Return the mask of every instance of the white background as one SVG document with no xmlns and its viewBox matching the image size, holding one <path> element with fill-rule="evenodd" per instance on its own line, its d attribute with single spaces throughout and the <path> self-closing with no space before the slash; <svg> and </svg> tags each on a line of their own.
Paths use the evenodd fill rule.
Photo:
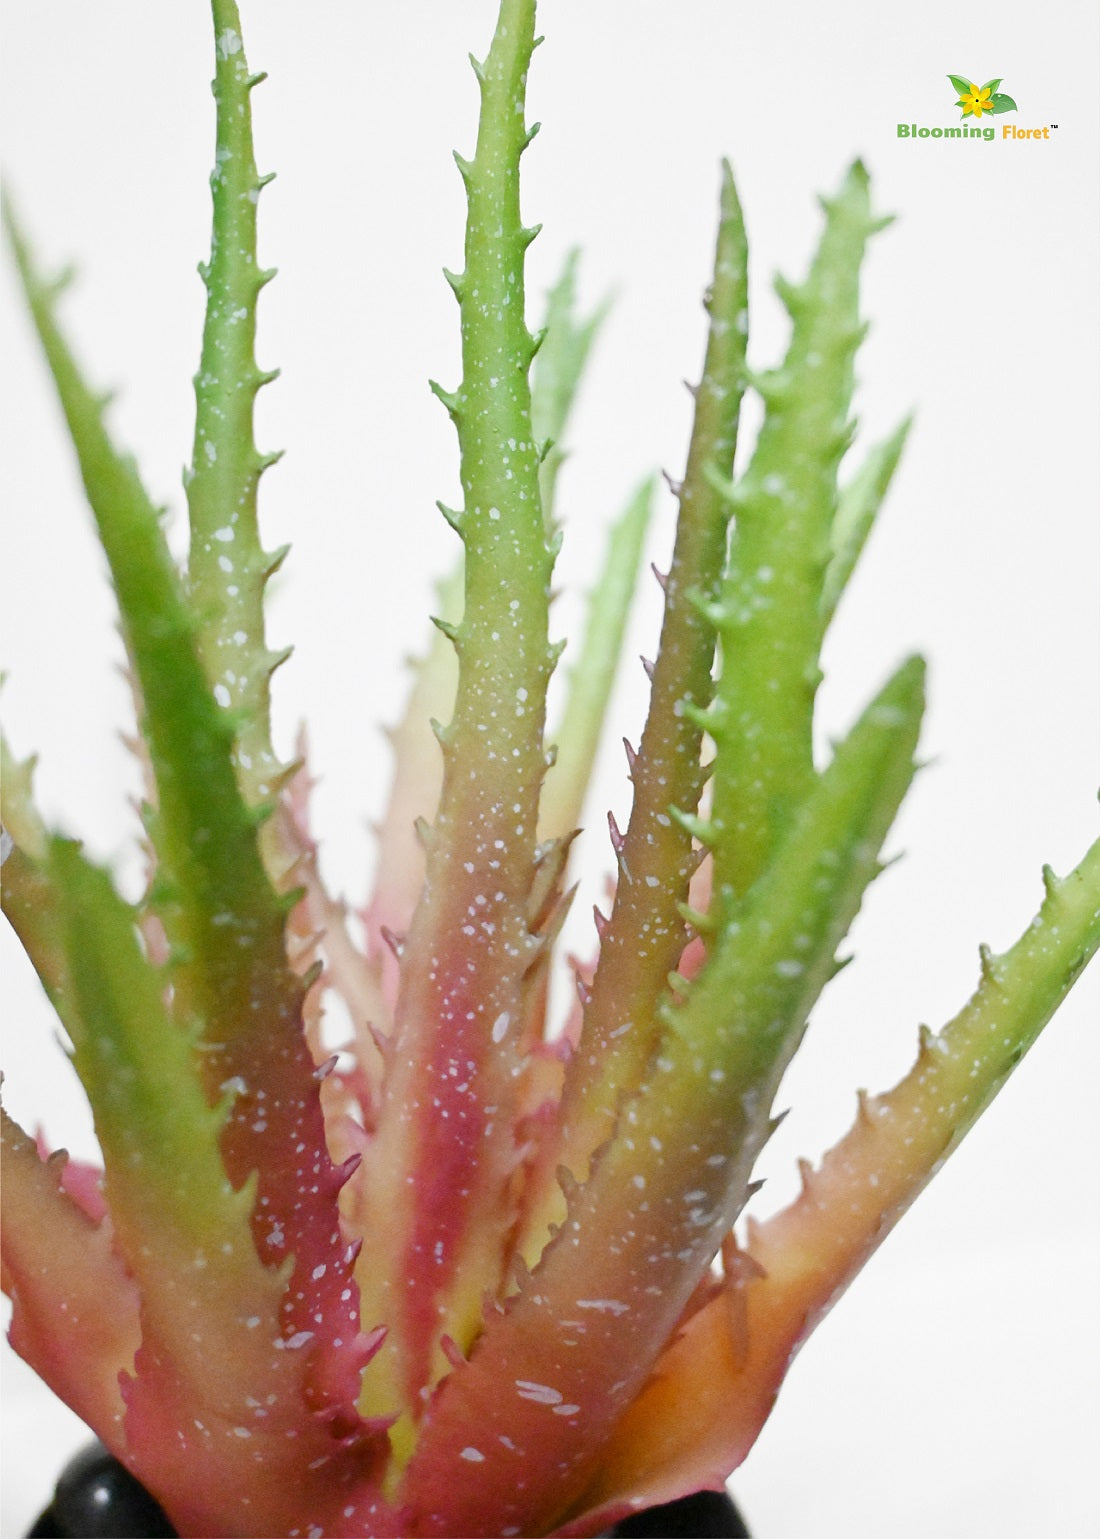
<svg viewBox="0 0 1100 1539">
<path fill-rule="evenodd" d="M 868 162 L 879 207 L 902 215 L 870 250 L 864 304 L 874 328 L 860 359 L 862 443 L 882 437 L 912 407 L 919 417 L 892 496 L 828 646 L 823 729 L 838 731 L 902 654 L 920 648 L 931 660 L 928 757 L 891 845 L 907 854 L 874 888 L 853 939 L 858 961 L 832 987 L 782 1099 L 796 1108 L 766 1154 L 762 1212 L 790 1194 L 795 1156 L 817 1153 L 848 1124 L 856 1085 L 883 1088 L 909 1066 L 919 1020 L 941 1025 L 973 987 L 978 940 L 1005 947 L 1038 906 L 1043 860 L 1065 872 L 1096 833 L 1097 565 L 1097 10 L 1088 0 L 882 7 L 859 0 L 748 5 L 735 0 L 544 0 L 530 101 L 545 128 L 526 158 L 525 216 L 547 226 L 529 256 L 532 312 L 570 243 L 584 245 L 584 296 L 620 295 L 595 360 L 560 490 L 570 528 L 559 572 L 566 590 L 588 582 L 602 525 L 643 471 L 682 466 L 689 401 L 679 381 L 698 372 L 720 155 L 733 158 L 750 229 L 756 364 L 774 363 L 785 339 L 770 273 L 800 275 L 820 222 L 813 194 L 834 188 L 855 153 Z M 376 727 L 399 712 L 402 656 L 421 647 L 432 584 L 454 553 L 433 499 L 455 497 L 454 435 L 425 380 L 457 380 L 457 316 L 439 267 L 461 265 L 461 186 L 449 150 L 471 150 L 477 94 L 464 54 L 488 44 L 492 0 L 315 0 L 309 7 L 270 0 L 244 9 L 249 58 L 273 77 L 255 96 L 259 168 L 280 173 L 262 199 L 262 258 L 282 271 L 261 302 L 260 363 L 285 372 L 261 397 L 260 445 L 289 451 L 263 486 L 266 543 L 294 542 L 271 612 L 271 640 L 298 648 L 278 680 L 278 731 L 287 750 L 299 715 L 311 721 L 326 866 L 336 887 L 361 897 L 390 764 Z M 759 1539 L 1095 1536 L 1100 1513 L 1093 1460 L 1100 1423 L 1096 968 L 984 1120 L 806 1349 L 757 1448 L 733 1483 Z M 78 257 L 82 278 L 64 313 L 97 382 L 124 387 L 113 418 L 156 494 L 180 508 L 203 294 L 193 266 L 206 252 L 212 125 L 205 7 L 134 0 L 46 0 L 6 11 L 4 160 L 24 218 L 49 263 Z M 5 500 L 2 633 L 7 731 L 17 753 L 40 751 L 39 796 L 48 814 L 133 870 L 132 770 L 115 734 L 127 717 L 108 591 L 54 403 L 4 266 Z M 80 1152 L 90 1145 L 42 1000 L 5 934 L 5 1096 L 13 1114 Z M 7 1355 L 3 1535 L 19 1535 L 80 1433 Z M 1023 127 L 1059 123 L 1048 143 L 899 141 L 896 122 L 955 123 L 947 72 L 1002 76 Z M 588 909 L 606 860 L 604 810 L 627 811 L 618 737 L 637 734 L 644 702 L 640 670 L 631 663 L 589 816 L 588 890 L 577 907 L 572 944 L 589 949 Z M 653 648 L 655 607 L 648 583 L 634 650 Z M 652 556 L 668 559 L 672 500 L 664 493 Z M 576 612 L 568 595 L 555 612 L 560 635 Z"/>
</svg>

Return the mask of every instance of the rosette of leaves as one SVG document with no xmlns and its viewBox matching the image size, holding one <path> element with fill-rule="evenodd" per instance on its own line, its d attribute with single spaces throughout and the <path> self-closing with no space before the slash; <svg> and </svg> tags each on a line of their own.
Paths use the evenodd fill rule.
<svg viewBox="0 0 1100 1539">
<path fill-rule="evenodd" d="M 576 317 L 567 270 L 542 333 L 528 329 L 519 165 L 531 137 L 524 92 L 536 40 L 534 0 L 504 0 L 488 55 L 473 62 L 482 104 L 474 154 L 457 158 L 468 207 L 463 270 L 447 274 L 460 311 L 461 378 L 435 390 L 458 432 L 462 505 L 442 510 L 463 548 L 405 718 L 393 735 L 396 764 L 363 943 L 321 881 L 307 819 L 309 776 L 272 746 L 264 592 L 284 553 L 264 549 L 256 520 L 260 478 L 273 459 L 254 445 L 256 301 L 271 275 L 256 264 L 257 175 L 249 110 L 253 91 L 235 0 L 213 0 L 217 147 L 185 561 L 177 562 L 134 463 L 114 445 L 104 401 L 85 383 L 58 317 L 58 294 L 9 215 L 14 256 L 66 418 L 114 587 L 134 685 L 149 871 L 140 901 L 35 810 L 29 766 L 6 755 L 4 907 L 58 1012 L 95 1117 L 102 1169 L 53 1154 L 4 1116 L 4 1286 L 13 1300 L 13 1344 L 157 1498 L 183 1535 L 593 1534 L 630 1512 L 724 1480 L 750 1450 L 797 1348 L 995 1094 L 1100 943 L 1100 843 L 1064 878 L 1047 871 L 1038 915 L 1005 953 L 982 952 L 976 992 L 941 1032 L 921 1031 L 915 1065 L 892 1090 L 859 1098 L 857 1121 L 776 1217 L 734 1232 L 774 1120 L 774 1096 L 870 883 L 914 769 L 925 691 L 921 660 L 903 661 L 826 755 L 812 737 L 822 642 L 901 455 L 904 424 L 846 480 L 863 248 L 879 226 L 858 162 L 831 199 L 806 280 L 776 285 L 791 322 L 787 355 L 767 374 L 747 368 L 746 236 L 732 174 L 724 167 L 709 318 L 646 716 L 626 760 L 634 798 L 626 827 L 611 826 L 614 889 L 566 1022 L 549 1020 L 547 973 L 569 894 L 576 827 L 639 558 L 649 493 L 642 489 L 614 529 L 560 718 L 548 725 L 556 449 L 593 331 Z M 325 990 L 345 1001 L 353 1034 L 339 1057 L 322 1045 Z M 763 425 L 743 468 L 734 465 L 745 391 L 763 400 Z"/>
</svg>

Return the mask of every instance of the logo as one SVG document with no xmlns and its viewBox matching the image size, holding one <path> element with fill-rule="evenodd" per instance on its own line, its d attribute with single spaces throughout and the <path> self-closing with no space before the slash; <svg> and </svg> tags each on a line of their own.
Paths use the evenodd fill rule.
<svg viewBox="0 0 1100 1539">
<path fill-rule="evenodd" d="M 997 90 L 1002 83 L 1001 78 L 992 79 L 980 87 L 966 77 L 949 74 L 948 78 L 958 97 L 956 104 L 961 110 L 962 119 L 972 115 L 980 120 L 984 113 L 998 114 L 1018 111 L 1015 99 Z"/>
<path fill-rule="evenodd" d="M 1058 125 L 1053 123 L 1035 127 L 1020 127 L 1013 123 L 1002 124 L 999 131 L 985 119 L 1018 111 L 1016 99 L 1000 90 L 1003 78 L 997 77 L 980 86 L 968 76 L 948 73 L 947 78 L 956 97 L 955 104 L 960 110 L 960 122 L 954 126 L 923 126 L 916 123 L 897 123 L 896 138 L 986 142 L 1048 141 Z"/>
</svg>

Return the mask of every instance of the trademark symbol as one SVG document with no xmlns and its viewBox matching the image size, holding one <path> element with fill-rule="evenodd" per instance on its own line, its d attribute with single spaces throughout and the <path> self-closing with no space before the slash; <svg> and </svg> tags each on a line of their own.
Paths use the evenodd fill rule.
<svg viewBox="0 0 1100 1539">
<path fill-rule="evenodd" d="M 1059 125 L 1057 124 L 1051 124 L 1050 127 L 1056 129 L 1057 129 Z"/>
</svg>

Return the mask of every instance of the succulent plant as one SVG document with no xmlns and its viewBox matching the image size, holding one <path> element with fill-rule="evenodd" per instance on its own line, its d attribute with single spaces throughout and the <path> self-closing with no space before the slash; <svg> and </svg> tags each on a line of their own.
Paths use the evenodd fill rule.
<svg viewBox="0 0 1100 1539">
<path fill-rule="evenodd" d="M 869 885 L 914 770 L 925 689 L 920 659 L 903 661 L 827 754 L 813 738 L 822 642 L 902 453 L 905 424 L 841 473 L 849 446 L 863 248 L 880 224 L 859 162 L 830 199 L 806 280 L 777 286 L 791 324 L 786 357 L 766 374 L 748 368 L 746 232 L 731 171 L 724 167 L 706 346 L 685 470 L 672 486 L 679 510 L 645 720 L 626 755 L 633 802 L 623 829 L 611 819 L 612 880 L 594 956 L 575 963 L 576 1003 L 558 1020 L 551 1006 L 550 962 L 569 902 L 581 809 L 620 649 L 653 489 L 643 484 L 612 531 L 558 718 L 548 723 L 547 693 L 559 650 L 550 626 L 560 440 L 599 317 L 577 314 L 572 261 L 552 294 L 544 332 L 528 327 L 519 165 L 532 136 L 524 96 L 536 36 L 534 0 L 503 0 L 490 50 L 473 65 L 481 96 L 476 151 L 457 161 L 468 205 L 464 267 L 447 275 L 460 309 L 461 377 L 435 390 L 458 432 L 462 502 L 441 510 L 462 544 L 394 748 L 393 784 L 370 902 L 354 916 L 325 889 L 310 823 L 311 766 L 281 758 L 272 739 L 265 589 L 286 553 L 264 549 L 256 520 L 261 476 L 275 458 L 255 446 L 257 300 L 271 274 L 257 264 L 252 90 L 235 0 L 213 0 L 217 129 L 213 226 L 183 561 L 171 552 L 161 511 L 110 433 L 106 402 L 84 379 L 57 315 L 61 284 L 44 277 L 11 210 L 5 215 L 17 266 L 64 412 L 117 598 L 139 728 L 147 877 L 140 899 L 35 810 L 29 763 L 4 754 L 4 909 L 56 1008 L 94 1114 L 103 1170 L 50 1151 L 4 1113 L 4 1287 L 13 1300 L 12 1344 L 156 1496 L 183 1535 L 595 1534 L 629 1512 L 724 1480 L 752 1448 L 795 1351 L 992 1098 L 1100 943 L 1100 843 L 1062 878 L 1047 870 L 1039 913 L 1000 955 L 983 948 L 976 991 L 941 1032 L 921 1031 L 915 1065 L 892 1090 L 859 1098 L 857 1120 L 781 1212 L 738 1229 L 781 1082 Z M 752 453 L 736 452 L 745 392 L 764 403 Z M 334 1053 L 323 1015 L 334 1000 L 346 1008 L 351 1036 Z"/>
</svg>

